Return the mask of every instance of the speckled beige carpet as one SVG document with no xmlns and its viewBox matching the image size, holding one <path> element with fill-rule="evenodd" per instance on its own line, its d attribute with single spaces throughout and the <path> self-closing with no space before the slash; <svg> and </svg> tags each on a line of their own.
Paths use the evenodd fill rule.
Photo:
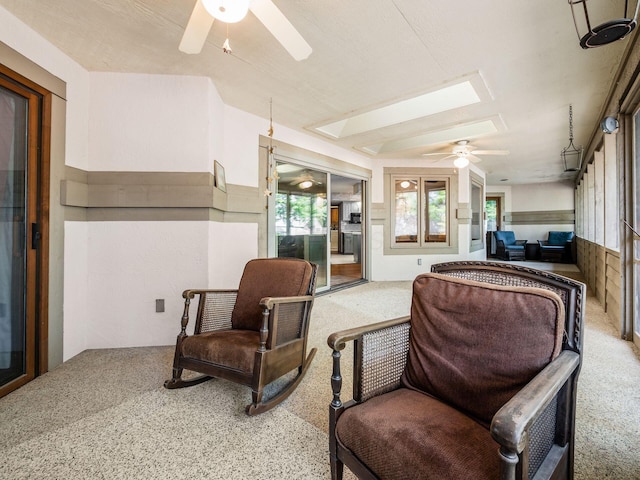
<svg viewBox="0 0 640 480">
<path fill-rule="evenodd" d="M 251 418 L 244 415 L 244 405 L 250 401 L 250 389 L 217 379 L 187 389 L 165 390 L 161 384 L 170 374 L 173 346 L 86 351 L 0 400 L 0 479 L 311 479 L 329 479 L 327 427 L 327 413 L 330 400 L 331 355 L 325 341 L 332 331 L 408 314 L 411 282 L 376 282 L 318 297 L 314 306 L 309 343 L 319 351 L 304 382 L 286 402 L 268 413 Z M 584 363 L 579 382 L 576 463 L 576 479 L 640 479 L 640 456 L 637 451 L 640 432 L 640 365 L 637 348 L 617 338 L 616 332 L 593 297 L 588 296 Z M 343 359 L 350 359 L 350 352 L 344 352 Z M 346 381 L 344 391 L 351 391 Z M 354 477 L 345 472 L 346 480 Z"/>
</svg>

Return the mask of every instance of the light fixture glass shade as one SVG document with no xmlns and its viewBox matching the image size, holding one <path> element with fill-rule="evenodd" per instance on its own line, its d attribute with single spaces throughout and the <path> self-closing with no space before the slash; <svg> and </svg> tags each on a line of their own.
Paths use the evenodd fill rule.
<svg viewBox="0 0 640 480">
<path fill-rule="evenodd" d="M 298 184 L 298 186 L 302 189 L 306 189 L 310 188 L 313 184 L 313 182 L 309 180 L 307 180 Z"/>
<path fill-rule="evenodd" d="M 561 157 L 563 161 L 564 167 L 564 172 L 574 172 L 580 170 L 581 167 L 583 150 L 582 146 L 576 148 L 571 140 L 570 144 L 561 151 Z"/>
<path fill-rule="evenodd" d="M 248 11 L 250 0 L 201 0 L 208 13 L 216 19 L 228 23 L 234 23 L 238 22 L 244 18 Z"/>
<path fill-rule="evenodd" d="M 453 161 L 454 165 L 458 168 L 464 168 L 469 165 L 469 161 L 466 156 L 459 156 Z"/>
<path fill-rule="evenodd" d="M 561 150 L 561 156 L 564 166 L 564 172 L 573 172 L 578 171 L 581 167 L 582 163 L 583 147 L 576 147 L 573 142 L 573 121 L 572 105 L 569 106 L 569 145 Z"/>
</svg>

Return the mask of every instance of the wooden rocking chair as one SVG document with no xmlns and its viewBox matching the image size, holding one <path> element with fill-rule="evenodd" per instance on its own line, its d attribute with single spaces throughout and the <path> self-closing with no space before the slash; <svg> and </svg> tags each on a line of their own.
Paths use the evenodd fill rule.
<svg viewBox="0 0 640 480">
<path fill-rule="evenodd" d="M 302 380 L 316 352 L 315 348 L 306 355 L 308 325 L 314 298 L 317 266 L 304 260 L 291 258 L 254 259 L 246 264 L 238 290 L 184 290 L 185 306 L 175 352 L 172 378 L 163 384 L 170 389 L 191 386 L 215 377 L 252 387 L 252 403 L 246 406 L 246 414 L 255 415 L 271 409 L 289 396 Z M 298 370 L 296 377 L 268 400 L 263 401 L 264 386 L 296 369 Z M 198 295 L 198 303 L 194 334 L 187 335 L 190 301 Z M 182 379 L 183 368 L 204 374 L 191 379 Z"/>
</svg>

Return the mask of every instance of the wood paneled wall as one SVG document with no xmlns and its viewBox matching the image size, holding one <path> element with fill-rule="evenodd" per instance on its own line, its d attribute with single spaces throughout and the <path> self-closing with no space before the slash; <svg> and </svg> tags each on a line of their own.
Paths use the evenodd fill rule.
<svg viewBox="0 0 640 480">
<path fill-rule="evenodd" d="M 620 303 L 621 299 L 621 276 L 620 253 L 581 238 L 577 238 L 577 263 L 584 276 L 588 286 L 596 296 L 613 324 L 619 330 L 622 324 Z"/>
</svg>

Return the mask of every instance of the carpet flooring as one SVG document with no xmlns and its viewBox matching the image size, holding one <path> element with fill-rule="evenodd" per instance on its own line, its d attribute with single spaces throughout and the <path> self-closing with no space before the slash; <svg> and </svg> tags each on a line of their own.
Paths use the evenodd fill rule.
<svg viewBox="0 0 640 480">
<path fill-rule="evenodd" d="M 304 381 L 288 400 L 273 410 L 257 417 L 247 417 L 243 411 L 251 396 L 248 388 L 216 379 L 187 389 L 165 390 L 161 384 L 170 374 L 174 346 L 87 350 L 0 400 L 0 479 L 328 479 L 328 405 L 330 401 L 331 352 L 325 343 L 330 332 L 409 314 L 411 282 L 372 282 L 316 298 L 308 343 L 319 350 Z M 638 348 L 618 338 L 615 330 L 593 295 L 587 297 L 584 362 L 579 381 L 576 444 L 575 479 L 640 479 L 640 365 Z M 351 351 L 343 352 L 343 359 L 351 359 Z M 343 391 L 350 392 L 349 381 L 345 381 Z M 567 276 L 580 276 L 576 271 L 567 271 Z M 347 470 L 344 479 L 355 478 Z"/>
</svg>

